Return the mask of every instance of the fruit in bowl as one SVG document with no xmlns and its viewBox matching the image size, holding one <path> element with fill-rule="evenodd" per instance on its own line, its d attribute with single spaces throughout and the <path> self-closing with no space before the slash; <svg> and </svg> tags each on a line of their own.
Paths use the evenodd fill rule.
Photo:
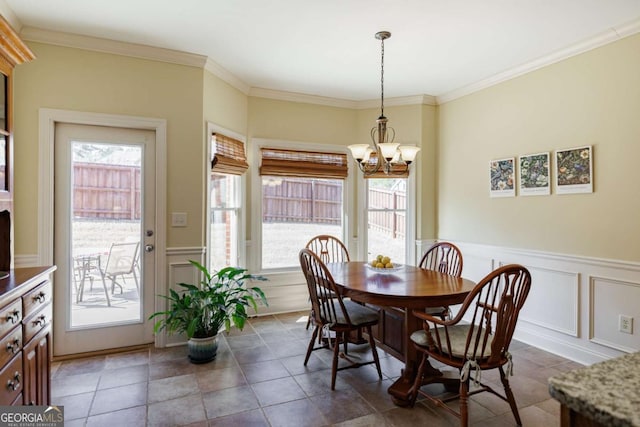
<svg viewBox="0 0 640 427">
<path fill-rule="evenodd" d="M 390 257 L 382 255 L 378 255 L 375 259 L 371 261 L 370 265 L 374 268 L 392 268 L 395 266 L 394 265 L 391 261 Z"/>
</svg>

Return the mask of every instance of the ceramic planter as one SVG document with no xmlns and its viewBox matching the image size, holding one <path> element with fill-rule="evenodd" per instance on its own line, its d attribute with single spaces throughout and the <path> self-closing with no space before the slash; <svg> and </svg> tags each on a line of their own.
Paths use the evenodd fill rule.
<svg viewBox="0 0 640 427">
<path fill-rule="evenodd" d="M 216 336 L 204 338 L 190 338 L 188 341 L 188 356 L 190 361 L 197 364 L 210 362 L 215 359 L 218 347 L 217 338 L 217 334 Z"/>
</svg>

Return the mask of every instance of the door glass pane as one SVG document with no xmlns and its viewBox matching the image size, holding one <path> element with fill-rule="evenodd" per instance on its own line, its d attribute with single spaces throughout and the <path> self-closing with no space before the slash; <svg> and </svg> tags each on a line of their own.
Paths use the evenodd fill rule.
<svg viewBox="0 0 640 427">
<path fill-rule="evenodd" d="M 71 241 L 73 290 L 71 294 L 71 327 L 75 328 L 136 322 L 141 322 L 141 273 L 139 264 L 141 235 L 141 170 L 142 146 L 98 143 L 72 142 L 72 160 L 71 190 L 72 198 Z"/>
<path fill-rule="evenodd" d="M 367 260 L 370 261 L 378 255 L 388 256 L 393 263 L 406 264 L 406 179 L 368 179 L 368 234 L 367 238 L 368 244 Z"/>
<path fill-rule="evenodd" d="M 327 234 L 343 240 L 342 218 L 343 214 L 343 181 L 331 179 L 295 178 L 272 177 L 262 176 L 262 268 L 267 269 L 299 266 L 299 252 L 313 236 Z"/>
<path fill-rule="evenodd" d="M 215 270 L 219 270 L 224 267 L 229 266 L 237 266 L 238 262 L 238 236 L 239 230 L 238 225 L 239 207 L 238 203 L 239 197 L 238 190 L 240 178 L 237 176 L 211 173 L 211 225 L 209 250 L 210 256 L 210 267 Z"/>
</svg>

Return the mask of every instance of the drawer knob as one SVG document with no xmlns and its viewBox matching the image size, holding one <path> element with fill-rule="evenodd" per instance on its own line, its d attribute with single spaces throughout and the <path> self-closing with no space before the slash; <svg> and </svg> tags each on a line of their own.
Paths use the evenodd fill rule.
<svg viewBox="0 0 640 427">
<path fill-rule="evenodd" d="M 20 320 L 20 313 L 18 310 L 14 310 L 14 311 L 6 316 L 6 321 L 11 323 L 14 324 L 18 323 Z"/>
<path fill-rule="evenodd" d="M 36 326 L 41 325 L 45 325 L 46 323 L 46 317 L 44 314 L 39 316 L 33 321 L 33 324 Z"/>
<path fill-rule="evenodd" d="M 16 391 L 20 386 L 21 385 L 20 380 L 20 372 L 16 371 L 13 379 L 8 380 L 7 385 L 7 389 L 8 389 L 12 391 Z"/>
<path fill-rule="evenodd" d="M 45 293 L 41 291 L 39 294 L 33 297 L 33 300 L 36 302 L 42 303 L 46 301 L 46 295 Z"/>
<path fill-rule="evenodd" d="M 20 340 L 17 338 L 16 337 L 13 341 L 8 343 L 7 346 L 7 351 L 12 353 L 13 354 L 17 353 L 19 351 L 20 347 Z"/>
</svg>

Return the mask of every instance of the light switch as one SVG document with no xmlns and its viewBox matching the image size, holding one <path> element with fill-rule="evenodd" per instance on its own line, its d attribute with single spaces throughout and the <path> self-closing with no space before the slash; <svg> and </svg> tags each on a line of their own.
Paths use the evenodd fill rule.
<svg viewBox="0 0 640 427">
<path fill-rule="evenodd" d="M 185 212 L 173 212 L 172 215 L 172 226 L 175 227 L 186 227 L 187 225 L 187 213 Z"/>
</svg>

